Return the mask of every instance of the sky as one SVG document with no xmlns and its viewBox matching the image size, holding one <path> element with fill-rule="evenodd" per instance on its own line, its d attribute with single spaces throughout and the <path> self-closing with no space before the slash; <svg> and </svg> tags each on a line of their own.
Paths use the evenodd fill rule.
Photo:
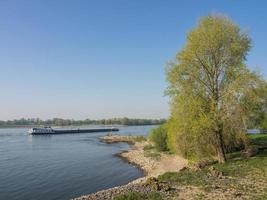
<svg viewBox="0 0 267 200">
<path fill-rule="evenodd" d="M 46 119 L 58 117 L 72 119 L 95 119 L 119 117 L 144 118 L 165 118 L 169 116 L 169 110 L 168 97 L 164 96 L 164 91 L 167 86 L 164 69 L 167 61 L 172 60 L 185 43 L 186 35 L 197 23 L 200 18 L 211 13 L 218 13 L 226 15 L 248 32 L 253 42 L 253 46 L 247 58 L 247 63 L 250 69 L 259 71 L 266 80 L 267 78 L 266 57 L 267 37 L 267 1 L 263 0 L 252 1 L 236 0 L 180 0 L 41 0 L 0 0 L 0 120 L 5 120 L 23 118 L 39 118 Z"/>
</svg>

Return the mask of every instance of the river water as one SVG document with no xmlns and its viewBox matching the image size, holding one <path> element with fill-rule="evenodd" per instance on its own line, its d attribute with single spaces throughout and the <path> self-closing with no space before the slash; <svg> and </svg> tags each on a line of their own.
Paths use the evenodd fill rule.
<svg viewBox="0 0 267 200">
<path fill-rule="evenodd" d="M 38 135 L 32 136 L 27 133 L 28 129 L 22 128 L 8 128 L 6 129 L 0 129 L 0 199 L 25 200 L 58 200 L 69 199 L 100 190 L 124 184 L 141 176 L 142 172 L 136 167 L 125 162 L 113 155 L 129 148 L 126 143 L 106 144 L 99 141 L 99 137 L 106 135 L 108 133 L 93 133 L 71 134 L 43 136 Z M 122 135 L 147 135 L 154 126 L 130 126 L 128 127 L 120 127 L 120 131 L 115 133 Z"/>
</svg>

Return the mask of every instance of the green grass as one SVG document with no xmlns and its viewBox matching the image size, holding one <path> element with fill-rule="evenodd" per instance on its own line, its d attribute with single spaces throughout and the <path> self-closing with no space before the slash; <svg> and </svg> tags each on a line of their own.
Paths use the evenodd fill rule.
<svg viewBox="0 0 267 200">
<path fill-rule="evenodd" d="M 143 194 L 136 192 L 128 192 L 130 193 L 122 194 L 121 194 L 115 197 L 114 200 L 163 200 L 163 199 L 159 194 L 155 193 Z"/>
<path fill-rule="evenodd" d="M 248 137 L 253 140 L 255 139 L 258 140 L 262 140 L 267 142 L 267 134 L 249 134 Z"/>
<path fill-rule="evenodd" d="M 178 183 L 182 185 L 186 185 L 199 186 L 208 184 L 207 179 L 206 181 L 207 170 L 203 170 L 195 171 L 188 169 L 185 170 L 180 172 L 168 172 L 158 177 L 159 180 L 165 182 L 169 182 L 172 184 Z"/>
<path fill-rule="evenodd" d="M 267 145 L 267 134 L 251 134 L 247 136 L 253 141 L 251 142 L 253 142 L 257 144 L 263 144 Z"/>
<path fill-rule="evenodd" d="M 267 152 L 266 150 L 261 152 L 256 156 L 248 159 L 241 158 L 237 160 L 230 160 L 224 164 L 216 164 L 215 167 L 222 171 L 227 175 L 232 176 L 240 176 L 240 177 L 249 175 L 254 174 L 258 171 L 259 171 L 263 172 L 260 174 L 263 175 L 266 179 L 267 171 Z"/>
</svg>

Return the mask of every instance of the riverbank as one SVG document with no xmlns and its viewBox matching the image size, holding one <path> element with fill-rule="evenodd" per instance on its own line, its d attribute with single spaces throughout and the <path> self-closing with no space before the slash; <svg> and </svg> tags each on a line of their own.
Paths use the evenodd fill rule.
<svg viewBox="0 0 267 200">
<path fill-rule="evenodd" d="M 250 135 L 251 145 L 246 151 L 235 152 L 227 155 L 228 161 L 224 164 L 215 163 L 200 167 L 199 169 L 185 167 L 187 163 L 182 160 L 176 160 L 175 156 L 160 154 L 160 156 L 147 156 L 147 152 L 152 149 L 148 141 L 134 142 L 136 138 L 128 137 L 114 137 L 108 136 L 102 139 L 104 142 L 106 138 L 109 143 L 123 141 L 130 143 L 132 146 L 131 150 L 121 153 L 120 156 L 139 166 L 146 173 L 145 177 L 136 180 L 126 185 L 113 188 L 78 198 L 78 200 L 93 200 L 100 199 L 107 200 L 111 199 L 120 200 L 130 199 L 139 200 L 143 199 L 154 200 L 154 199 L 161 200 L 165 199 L 182 200 L 204 199 L 211 200 L 215 199 L 224 200 L 248 200 L 253 199 L 262 200 L 267 199 L 267 135 Z M 179 166 L 184 168 L 177 167 L 177 161 L 180 161 Z M 150 178 L 154 176 L 158 178 Z"/>
<path fill-rule="evenodd" d="M 166 197 L 170 196 L 175 190 L 169 190 L 170 187 L 167 185 L 157 183 L 156 179 L 151 178 L 156 177 L 167 172 L 178 172 L 183 169 L 187 166 L 187 160 L 186 160 L 179 156 L 161 153 L 156 152 L 152 147 L 151 143 L 147 141 L 145 137 L 139 136 L 126 136 L 112 135 L 108 135 L 101 138 L 101 141 L 109 144 L 121 142 L 125 142 L 130 144 L 130 150 L 122 152 L 116 155 L 127 161 L 132 164 L 137 166 L 144 172 L 144 176 L 135 180 L 131 182 L 126 185 L 116 187 L 105 190 L 92 194 L 76 198 L 76 200 L 92 200 L 101 199 L 105 200 L 112 199 L 119 194 L 132 192 L 136 192 L 144 194 L 156 193 Z"/>
<path fill-rule="evenodd" d="M 109 143 L 126 142 L 131 145 L 131 150 L 119 153 L 118 156 L 124 159 L 130 163 L 135 165 L 139 167 L 140 169 L 144 171 L 145 177 L 138 179 L 133 182 L 142 182 L 146 180 L 151 177 L 156 177 L 166 172 L 178 172 L 187 166 L 187 160 L 177 155 L 168 154 L 156 152 L 151 143 L 144 138 L 140 136 L 125 136 L 111 135 L 109 136 L 105 136 L 100 139 L 104 142 Z"/>
</svg>

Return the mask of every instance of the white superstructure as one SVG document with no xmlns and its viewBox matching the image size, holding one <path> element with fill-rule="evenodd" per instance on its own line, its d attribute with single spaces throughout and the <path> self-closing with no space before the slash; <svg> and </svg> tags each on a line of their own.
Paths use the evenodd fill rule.
<svg viewBox="0 0 267 200">
<path fill-rule="evenodd" d="M 30 134 L 50 134 L 56 132 L 50 127 L 45 127 L 43 128 L 33 128 L 28 131 Z"/>
</svg>

